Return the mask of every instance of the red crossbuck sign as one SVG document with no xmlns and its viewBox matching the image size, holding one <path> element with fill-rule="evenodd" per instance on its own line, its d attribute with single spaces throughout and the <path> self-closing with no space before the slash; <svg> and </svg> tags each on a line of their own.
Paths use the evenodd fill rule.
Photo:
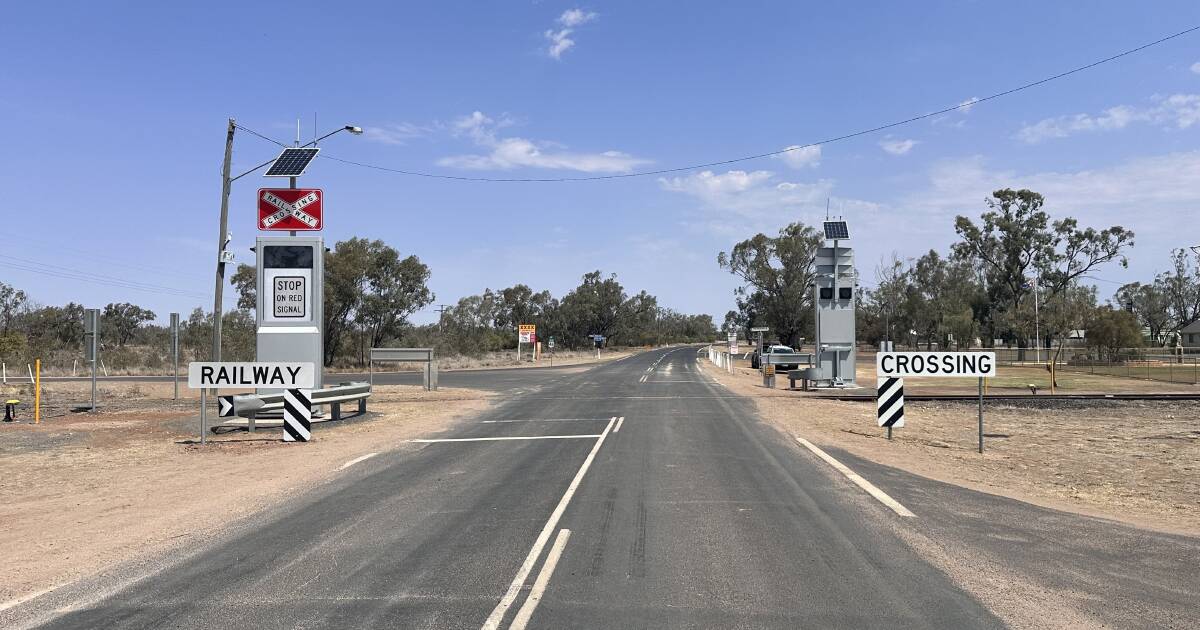
<svg viewBox="0 0 1200 630">
<path fill-rule="evenodd" d="M 259 230 L 322 230 L 323 191 L 319 189 L 259 189 L 258 194 Z"/>
</svg>

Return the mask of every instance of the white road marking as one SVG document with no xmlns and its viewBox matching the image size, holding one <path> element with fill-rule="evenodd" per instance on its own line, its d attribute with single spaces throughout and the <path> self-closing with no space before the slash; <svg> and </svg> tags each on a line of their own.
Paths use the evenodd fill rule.
<svg viewBox="0 0 1200 630">
<path fill-rule="evenodd" d="M 51 592 L 65 585 L 66 584 L 60 584 L 24 595 L 15 599 L 0 603 L 0 612 L 34 599 L 40 596 Z"/>
<path fill-rule="evenodd" d="M 481 630 L 497 630 L 504 616 L 515 600 L 541 552 L 582 480 L 611 429 L 614 421 L 610 420 L 609 424 L 600 435 L 543 528 L 530 551 L 504 595 L 483 625 Z"/>
<path fill-rule="evenodd" d="M 515 419 L 493 420 L 484 420 L 480 423 L 509 423 L 532 422 L 560 422 L 583 421 L 605 420 L 608 418 L 547 418 L 543 419 L 535 418 L 531 418 L 527 419 Z"/>
<path fill-rule="evenodd" d="M 621 416 L 617 421 L 617 423 L 614 428 L 613 433 L 615 433 L 619 432 L 623 424 L 625 417 Z"/>
<path fill-rule="evenodd" d="M 645 375 L 643 375 L 639 380 L 640 383 L 645 383 L 647 380 L 647 376 Z"/>
<path fill-rule="evenodd" d="M 465 442 L 490 441 L 521 440 L 567 439 L 572 439 L 595 438 L 602 437 L 602 434 L 581 434 L 579 435 L 557 435 L 535 436 L 501 436 L 495 437 L 461 438 L 425 439 L 413 439 L 407 442 L 420 443 Z"/>
<path fill-rule="evenodd" d="M 553 544 L 528 596 L 518 611 L 513 621 L 508 630 L 524 630 L 541 599 L 548 583 L 551 578 L 571 533 L 569 529 L 560 530 Z"/>
<path fill-rule="evenodd" d="M 344 470 L 356 464 L 366 460 L 377 455 L 377 452 L 371 452 L 349 461 L 340 466 L 338 470 Z"/>
<path fill-rule="evenodd" d="M 915 517 L 916 515 L 871 483 L 804 438 L 796 436 L 796 440 L 833 467 L 869 494 L 901 516 L 910 517 Z"/>
</svg>

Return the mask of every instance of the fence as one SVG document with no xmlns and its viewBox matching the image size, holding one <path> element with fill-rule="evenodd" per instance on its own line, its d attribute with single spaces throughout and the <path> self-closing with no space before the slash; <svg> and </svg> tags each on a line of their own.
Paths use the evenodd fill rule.
<svg viewBox="0 0 1200 630">
<path fill-rule="evenodd" d="M 1054 360 L 1056 371 L 1191 384 L 1200 384 L 1200 348 L 1185 348 L 1180 353 L 1171 348 L 1124 348 L 1113 351 L 1105 351 L 1106 359 L 1097 358 L 1097 349 L 1075 346 L 1067 346 L 1059 354 L 1056 348 L 1043 348 L 1039 354 L 1036 348 L 962 348 L 961 351 L 986 351 L 996 353 L 998 365 L 1008 367 L 1022 366 L 1033 367 L 1044 367 Z M 873 364 L 875 360 L 875 349 L 863 346 L 859 348 L 858 361 Z M 924 346 L 913 348 L 896 346 L 897 351 L 927 351 Z"/>
</svg>

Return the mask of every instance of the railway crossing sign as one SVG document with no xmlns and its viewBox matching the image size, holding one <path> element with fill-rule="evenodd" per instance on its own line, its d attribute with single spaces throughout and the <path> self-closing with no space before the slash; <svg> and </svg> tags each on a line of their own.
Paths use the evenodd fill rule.
<svg viewBox="0 0 1200 630">
<path fill-rule="evenodd" d="M 319 189 L 265 189 L 258 190 L 258 228 L 264 231 L 320 231 L 323 226 L 323 191 Z"/>
<path fill-rule="evenodd" d="M 903 397 L 903 377 L 973 377 L 978 379 L 978 452 L 983 453 L 983 378 L 997 376 L 996 352 L 878 352 L 876 359 L 878 388 L 877 395 L 877 413 L 879 426 L 888 428 L 888 438 L 891 439 L 891 429 L 904 426 Z"/>
</svg>

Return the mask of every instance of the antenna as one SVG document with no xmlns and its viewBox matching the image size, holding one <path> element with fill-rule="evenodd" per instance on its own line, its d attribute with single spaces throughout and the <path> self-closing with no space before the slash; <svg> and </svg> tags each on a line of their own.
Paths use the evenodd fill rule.
<svg viewBox="0 0 1200 630">
<path fill-rule="evenodd" d="M 296 136 L 295 145 L 298 146 L 300 145 L 301 127 L 301 120 L 298 116 L 296 124 Z"/>
<path fill-rule="evenodd" d="M 826 215 L 825 219 L 828 220 L 830 216 L 830 199 L 831 198 L 827 197 L 826 211 Z"/>
</svg>

